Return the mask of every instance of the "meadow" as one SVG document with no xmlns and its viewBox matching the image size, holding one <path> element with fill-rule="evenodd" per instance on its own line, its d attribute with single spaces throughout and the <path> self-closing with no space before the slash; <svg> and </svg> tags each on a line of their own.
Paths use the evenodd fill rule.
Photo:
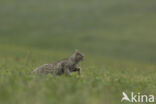
<svg viewBox="0 0 156 104">
<path fill-rule="evenodd" d="M 68 0 L 64 1 L 58 0 L 1 0 L 0 3 L 0 104 L 121 104 L 122 92 L 129 94 L 132 92 L 144 94 L 152 94 L 156 96 L 156 29 L 155 31 L 156 23 L 155 19 L 156 17 L 156 0 L 108 0 Z M 73 53 L 75 49 L 79 49 L 85 56 L 84 61 L 79 65 L 82 69 L 82 75 L 78 77 L 77 73 L 74 73 L 70 76 L 57 76 L 47 75 L 37 76 L 31 73 L 33 69 L 43 64 L 54 62 L 69 56 Z M 132 104 L 125 101 L 122 104 Z"/>
</svg>

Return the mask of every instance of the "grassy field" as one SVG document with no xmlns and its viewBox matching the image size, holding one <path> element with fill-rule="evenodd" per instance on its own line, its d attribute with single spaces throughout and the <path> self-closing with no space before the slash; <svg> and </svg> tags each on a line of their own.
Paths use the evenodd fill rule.
<svg viewBox="0 0 156 104">
<path fill-rule="evenodd" d="M 122 91 L 123 91 L 129 94 L 132 92 L 146 94 L 152 94 L 156 96 L 156 29 L 155 31 L 156 25 L 155 21 L 156 15 L 156 0 L 76 0 L 64 0 L 66 1 L 57 0 L 0 0 L 0 104 L 121 104 Z M 31 73 L 33 69 L 40 65 L 53 62 L 69 56 L 73 53 L 75 49 L 78 49 L 85 54 L 85 60 L 78 66 L 82 67 L 82 75 L 79 77 L 75 72 L 70 76 L 53 76 L 49 75 L 37 76 Z M 133 103 L 124 102 L 122 104 L 131 104 Z"/>
</svg>

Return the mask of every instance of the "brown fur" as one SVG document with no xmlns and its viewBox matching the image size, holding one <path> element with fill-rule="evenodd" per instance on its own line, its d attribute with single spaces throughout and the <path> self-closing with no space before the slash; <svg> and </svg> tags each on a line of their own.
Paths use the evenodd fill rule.
<svg viewBox="0 0 156 104">
<path fill-rule="evenodd" d="M 40 74 L 53 74 L 60 75 L 64 74 L 68 75 L 72 72 L 78 72 L 79 76 L 80 74 L 81 69 L 77 67 L 77 64 L 82 60 L 83 60 L 84 55 L 81 54 L 80 51 L 77 50 L 72 54 L 73 55 L 63 60 L 59 61 L 55 63 L 47 64 L 45 64 L 37 68 L 33 71 L 33 73 Z"/>
</svg>

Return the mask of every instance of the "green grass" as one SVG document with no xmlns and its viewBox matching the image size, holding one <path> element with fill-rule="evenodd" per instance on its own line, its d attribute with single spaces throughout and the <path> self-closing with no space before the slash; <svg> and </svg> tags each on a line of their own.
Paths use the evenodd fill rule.
<svg viewBox="0 0 156 104">
<path fill-rule="evenodd" d="M 121 104 L 122 91 L 129 93 L 132 92 L 146 94 L 152 94 L 156 96 L 156 53 L 156 47 L 155 49 L 156 41 L 155 20 L 156 16 L 155 12 L 156 10 L 155 6 L 156 2 L 155 0 L 108 0 L 110 1 L 102 0 L 67 0 L 63 1 L 57 0 L 0 0 L 0 104 Z M 31 73 L 33 69 L 43 64 L 56 61 L 71 55 L 75 49 L 78 49 L 85 54 L 85 59 L 80 65 L 82 68 L 82 75 L 79 77 L 75 72 L 70 76 L 52 76 L 50 75 L 36 76 Z"/>
</svg>

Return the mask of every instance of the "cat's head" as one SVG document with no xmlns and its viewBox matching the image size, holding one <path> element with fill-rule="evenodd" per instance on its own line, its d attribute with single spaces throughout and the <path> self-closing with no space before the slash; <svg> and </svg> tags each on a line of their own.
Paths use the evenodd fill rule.
<svg viewBox="0 0 156 104">
<path fill-rule="evenodd" d="M 73 55 L 74 55 L 74 59 L 77 61 L 79 61 L 83 60 L 84 56 L 80 51 L 76 49 Z"/>
</svg>

